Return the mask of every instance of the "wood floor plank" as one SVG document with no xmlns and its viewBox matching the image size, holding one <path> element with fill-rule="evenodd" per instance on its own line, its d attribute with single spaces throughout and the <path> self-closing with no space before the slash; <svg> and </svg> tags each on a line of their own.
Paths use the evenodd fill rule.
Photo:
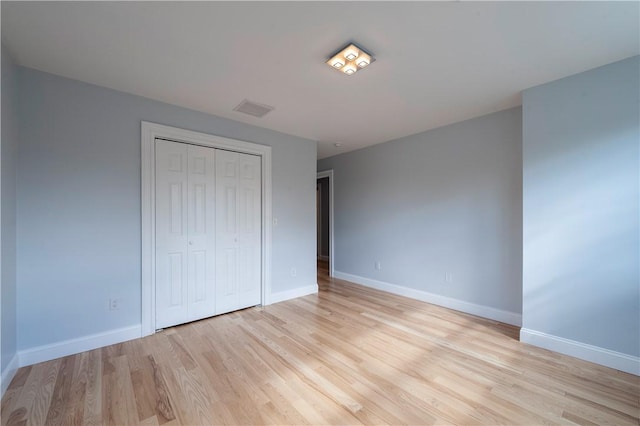
<svg viewBox="0 0 640 426">
<path fill-rule="evenodd" d="M 26 422 L 25 415 L 26 417 L 26 409 L 22 408 L 21 409 L 13 410 L 14 403 L 20 395 L 20 393 L 22 390 L 22 386 L 18 386 L 16 387 L 7 389 L 4 394 L 2 402 L 2 406 L 0 414 L 0 419 L 7 419 L 7 420 L 7 424 L 18 424 L 22 421 Z M 8 421 L 11 417 L 11 422 Z"/>
<path fill-rule="evenodd" d="M 640 425 L 640 377 L 520 343 L 516 327 L 329 278 L 327 263 L 318 263 L 319 293 L 264 307 L 256 307 L 167 329 L 154 335 L 19 369 L 2 400 L 1 425 L 54 425 L 143 424 L 154 425 L 247 424 L 297 425 L 310 424 L 583 424 Z"/>
<path fill-rule="evenodd" d="M 62 360 L 56 360 L 47 362 L 40 366 L 41 367 L 40 376 L 41 377 L 34 395 L 33 403 L 28 411 L 27 418 L 27 424 L 32 425 L 37 425 L 44 424 L 50 407 L 55 385 Z"/>
<path fill-rule="evenodd" d="M 77 398 L 71 398 L 71 391 L 74 368 L 76 359 L 81 360 L 82 356 L 68 356 L 61 359 L 57 377 L 47 415 L 45 422 L 48 425 L 59 425 L 63 424 L 67 410 L 70 406 L 67 402 L 71 400 L 77 401 Z"/>
<path fill-rule="evenodd" d="M 28 367 L 21 368 L 17 371 L 11 383 L 13 389 L 14 388 L 21 388 L 25 383 L 31 372 L 32 366 L 26 366 Z"/>
<path fill-rule="evenodd" d="M 52 364 L 49 362 L 34 366 L 30 366 L 31 370 L 23 385 L 19 388 L 13 388 L 14 382 L 11 383 L 6 393 L 8 393 L 15 389 L 18 392 L 7 401 L 5 395 L 2 402 L 3 407 L 1 411 L 3 415 L 1 421 L 11 419 L 12 423 L 17 424 L 23 421 L 26 423 L 28 415 L 31 411 L 41 379 L 40 373 L 46 366 L 42 364 Z M 11 409 L 5 410 L 5 405 L 7 405 L 11 402 Z"/>
<path fill-rule="evenodd" d="M 148 385 L 153 389 L 150 393 L 155 401 L 154 408 L 155 406 L 156 417 L 161 425 L 177 419 L 176 418 L 171 400 L 170 400 L 166 382 L 160 368 L 151 354 L 147 358 L 152 371 L 153 383 Z"/>
<path fill-rule="evenodd" d="M 116 350 L 110 353 L 116 356 L 102 359 L 107 360 L 113 367 L 113 371 L 109 370 L 108 374 L 103 374 L 103 424 L 112 425 L 137 424 L 138 420 L 137 410 L 131 378 L 129 365 L 126 357 L 120 350 Z"/>
<path fill-rule="evenodd" d="M 84 424 L 84 408 L 87 390 L 87 384 L 90 373 L 88 369 L 89 357 L 89 352 L 84 352 L 75 357 L 75 365 L 70 392 L 66 406 L 65 416 L 62 421 L 62 425 L 80 425 Z"/>
<path fill-rule="evenodd" d="M 177 380 L 179 387 L 187 402 L 193 424 L 203 424 L 201 425 L 215 424 L 218 419 L 212 409 L 211 401 L 207 391 L 200 380 L 201 370 L 197 368 L 187 369 L 181 366 L 173 370 Z"/>
<path fill-rule="evenodd" d="M 90 426 L 102 424 L 102 388 L 103 364 L 101 354 L 101 349 L 97 349 L 86 353 L 87 357 L 87 378 L 83 416 L 83 423 Z"/>
</svg>

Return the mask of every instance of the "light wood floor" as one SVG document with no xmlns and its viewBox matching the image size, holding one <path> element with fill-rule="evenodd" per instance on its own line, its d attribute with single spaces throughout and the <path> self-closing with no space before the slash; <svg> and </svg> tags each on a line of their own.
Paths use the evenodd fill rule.
<svg viewBox="0 0 640 426">
<path fill-rule="evenodd" d="M 223 424 L 481 424 L 639 424 L 640 385 L 638 377 L 519 343 L 517 328 L 328 278 L 325 263 L 319 271 L 320 293 L 262 308 L 254 308 L 172 328 L 148 337 L 20 369 L 2 400 L 2 424 Z"/>
</svg>

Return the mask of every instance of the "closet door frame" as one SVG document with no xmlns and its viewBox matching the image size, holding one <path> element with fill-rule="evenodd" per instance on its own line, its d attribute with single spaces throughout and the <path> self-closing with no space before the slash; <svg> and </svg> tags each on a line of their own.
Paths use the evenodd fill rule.
<svg viewBox="0 0 640 426">
<path fill-rule="evenodd" d="M 261 305 L 265 306 L 270 304 L 271 286 L 272 215 L 272 188 L 271 147 L 254 143 L 238 140 L 142 121 L 141 126 L 141 265 L 142 276 L 141 307 L 141 337 L 156 333 L 155 292 L 155 274 L 156 270 L 155 235 L 155 142 L 157 138 L 178 142 L 232 151 L 259 156 L 261 160 L 262 185 L 261 214 L 262 235 L 261 242 Z"/>
</svg>

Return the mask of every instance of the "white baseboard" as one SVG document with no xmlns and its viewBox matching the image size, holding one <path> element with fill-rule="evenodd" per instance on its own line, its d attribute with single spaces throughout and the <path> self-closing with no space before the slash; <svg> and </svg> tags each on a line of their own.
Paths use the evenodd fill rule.
<svg viewBox="0 0 640 426">
<path fill-rule="evenodd" d="M 311 285 L 297 288 L 285 291 L 274 293 L 271 294 L 270 302 L 271 304 L 280 302 L 308 295 L 318 293 L 318 284 L 313 284 Z"/>
<path fill-rule="evenodd" d="M 325 261 L 329 261 L 329 256 L 322 255 L 318 255 L 317 258 L 320 260 Z"/>
<path fill-rule="evenodd" d="M 126 341 L 141 337 L 141 325 L 136 325 L 72 339 L 27 349 L 18 352 L 20 367 L 31 365 L 37 363 L 54 359 Z"/>
<path fill-rule="evenodd" d="M 513 325 L 520 326 L 522 322 L 522 315 L 517 313 L 498 309 L 482 305 L 479 305 L 453 298 L 393 284 L 375 280 L 346 273 L 335 271 L 333 277 L 387 292 L 433 304 L 470 314 L 494 320 Z"/>
<path fill-rule="evenodd" d="M 1 399 L 5 392 L 15 375 L 19 367 L 19 357 L 16 352 L 12 358 L 5 368 L 2 372 L 0 379 L 0 397 Z"/>
<path fill-rule="evenodd" d="M 622 371 L 639 376 L 640 376 L 640 357 L 633 356 L 591 345 L 529 329 L 522 328 L 520 332 L 520 341 L 526 343 L 560 353 Z"/>
</svg>

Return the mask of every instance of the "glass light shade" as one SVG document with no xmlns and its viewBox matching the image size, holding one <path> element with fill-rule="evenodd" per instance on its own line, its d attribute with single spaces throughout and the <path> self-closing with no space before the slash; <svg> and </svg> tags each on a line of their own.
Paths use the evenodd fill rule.
<svg viewBox="0 0 640 426">
<path fill-rule="evenodd" d="M 345 64 L 345 60 L 339 55 L 336 55 L 328 61 L 327 62 L 328 64 L 337 69 L 341 69 Z"/>
<path fill-rule="evenodd" d="M 342 68 L 342 71 L 346 74 L 350 75 L 355 73 L 357 71 L 357 67 L 355 64 L 350 62 Z"/>
<path fill-rule="evenodd" d="M 370 56 L 362 52 L 361 52 L 359 56 L 356 60 L 356 65 L 357 63 L 358 67 L 363 68 L 370 64 L 371 60 Z"/>
<path fill-rule="evenodd" d="M 350 45 L 342 51 L 343 54 L 346 60 L 351 61 L 355 60 L 359 56 L 360 52 L 354 45 Z"/>
</svg>

